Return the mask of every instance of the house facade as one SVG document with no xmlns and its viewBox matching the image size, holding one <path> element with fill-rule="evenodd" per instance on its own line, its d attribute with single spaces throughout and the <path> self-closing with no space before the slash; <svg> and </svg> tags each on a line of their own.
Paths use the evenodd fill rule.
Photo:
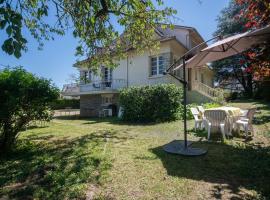
<svg viewBox="0 0 270 200">
<path fill-rule="evenodd" d="M 109 112 L 108 115 L 114 115 L 118 112 L 119 106 L 118 101 L 119 93 L 119 89 L 135 86 L 151 85 L 165 83 L 172 83 L 181 86 L 181 84 L 176 79 L 169 75 L 164 75 L 164 71 L 190 49 L 204 41 L 198 32 L 192 27 L 176 26 L 173 30 L 169 29 L 163 30 L 158 28 L 156 32 L 160 42 L 160 48 L 154 54 L 147 51 L 140 55 L 137 54 L 133 51 L 129 51 L 127 57 L 119 61 L 119 65 L 114 69 L 105 66 L 101 66 L 97 74 L 86 68 L 78 68 L 80 74 L 81 80 L 80 84 L 73 84 L 65 85 L 61 93 L 66 96 L 80 96 L 80 112 L 81 116 L 100 116 L 104 110 Z M 188 78 L 188 88 L 187 97 L 189 103 L 193 102 L 200 103 L 211 101 L 215 98 L 213 84 L 214 72 L 207 66 L 203 66 L 185 70 Z M 181 76 L 183 72 L 181 68 L 174 72 L 177 76 Z"/>
</svg>

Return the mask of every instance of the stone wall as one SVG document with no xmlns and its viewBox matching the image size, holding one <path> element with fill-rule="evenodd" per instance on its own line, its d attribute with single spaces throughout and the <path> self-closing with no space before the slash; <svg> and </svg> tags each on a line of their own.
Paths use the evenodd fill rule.
<svg viewBox="0 0 270 200">
<path fill-rule="evenodd" d="M 107 106 L 106 104 L 102 104 L 102 95 L 107 95 L 105 94 L 90 94 L 88 95 L 81 95 L 80 98 L 80 116 L 85 117 L 98 117 L 99 115 L 99 111 L 106 106 Z M 118 108 L 118 94 L 112 94 L 112 104 L 116 104 Z"/>
</svg>

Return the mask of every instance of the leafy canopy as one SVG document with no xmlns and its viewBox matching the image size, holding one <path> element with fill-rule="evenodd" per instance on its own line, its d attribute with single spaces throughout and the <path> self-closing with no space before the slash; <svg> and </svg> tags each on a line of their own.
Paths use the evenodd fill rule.
<svg viewBox="0 0 270 200">
<path fill-rule="evenodd" d="M 213 63 L 213 68 L 216 72 L 218 80 L 221 81 L 232 78 L 237 80 L 243 87 L 246 93 L 250 96 L 252 96 L 253 90 L 254 87 L 258 87 L 258 80 L 262 80 L 266 79 L 270 77 L 269 56 L 269 51 L 270 41 L 266 41 L 266 43 L 241 54 L 228 58 Z M 257 1 L 251 0 L 231 0 L 228 7 L 223 9 L 217 19 L 218 24 L 216 32 L 214 34 L 215 36 L 219 35 L 223 35 L 223 36 L 240 33 L 247 31 L 251 29 L 263 27 L 270 23 L 269 10 L 269 0 L 261 0 Z"/>
<path fill-rule="evenodd" d="M 9 54 L 19 58 L 23 50 L 27 50 L 27 41 L 24 37 L 22 31 L 24 27 L 35 37 L 42 48 L 44 42 L 42 41 L 52 39 L 55 34 L 63 35 L 68 30 L 72 30 L 74 37 L 78 38 L 80 42 L 76 50 L 76 55 L 89 58 L 86 63 L 87 66 L 91 65 L 95 66 L 99 63 L 112 64 L 112 55 L 117 59 L 123 58 L 128 47 L 140 51 L 154 48 L 157 44 L 153 36 L 157 24 L 170 22 L 170 18 L 176 11 L 171 8 L 165 7 L 162 0 L 66 0 L 0 0 L 0 30 L 6 31 L 6 38 L 2 45 L 2 50 Z M 121 30 L 125 30 L 125 34 L 121 34 Z"/>
<path fill-rule="evenodd" d="M 1 107 L 0 112 L 0 149 L 8 149 L 15 141 L 16 137 L 21 129 L 32 120 L 49 120 L 51 116 L 49 110 L 49 103 L 56 99 L 57 99 L 59 92 L 57 88 L 50 83 L 52 82 L 46 79 L 39 78 L 19 67 L 12 69 L 6 68 L 0 72 L 0 103 Z"/>
</svg>

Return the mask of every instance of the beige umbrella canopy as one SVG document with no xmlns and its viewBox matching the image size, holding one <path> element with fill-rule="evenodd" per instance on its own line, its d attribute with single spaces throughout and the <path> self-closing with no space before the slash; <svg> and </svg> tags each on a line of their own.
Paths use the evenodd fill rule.
<svg viewBox="0 0 270 200">
<path fill-rule="evenodd" d="M 186 62 L 186 67 L 188 68 L 192 68 L 197 66 L 201 66 L 207 63 L 215 61 L 235 55 L 247 50 L 251 48 L 255 45 L 257 45 L 264 42 L 268 39 L 270 39 L 270 26 L 267 26 L 267 27 L 235 35 L 216 42 L 198 52 L 197 54 L 187 61 Z M 177 67 L 174 68 L 174 70 L 178 69 L 178 68 L 182 67 L 182 64 Z"/>
</svg>

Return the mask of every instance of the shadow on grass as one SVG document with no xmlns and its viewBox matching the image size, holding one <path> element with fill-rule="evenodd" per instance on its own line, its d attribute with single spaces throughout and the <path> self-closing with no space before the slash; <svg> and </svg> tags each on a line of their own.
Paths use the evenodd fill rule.
<svg viewBox="0 0 270 200">
<path fill-rule="evenodd" d="M 84 120 L 89 120 L 89 122 L 82 123 L 85 124 L 93 124 L 102 123 L 106 122 L 104 123 L 109 123 L 115 125 L 124 125 L 141 126 L 149 126 L 159 124 L 163 122 L 134 122 L 124 121 L 116 117 L 109 117 L 105 118 L 94 118 L 86 119 Z"/>
<path fill-rule="evenodd" d="M 264 104 L 257 107 L 257 109 L 260 113 L 255 115 L 254 120 L 254 124 L 257 125 L 265 124 L 270 122 L 270 104 L 268 103 L 269 104 Z"/>
<path fill-rule="evenodd" d="M 270 199 L 270 147 L 263 147 L 252 145 L 236 145 L 234 146 L 221 143 L 210 142 L 212 143 L 203 142 L 194 144 L 195 146 L 208 149 L 208 153 L 204 156 L 200 157 L 184 157 L 177 155 L 168 154 L 163 151 L 162 147 L 159 147 L 149 150 L 161 159 L 164 167 L 167 171 L 168 175 L 177 177 L 209 182 L 216 185 L 211 193 L 214 199 L 221 199 L 223 193 L 219 191 L 225 189 L 230 191 L 231 195 L 231 199 L 253 199 L 252 195 L 245 194 L 241 193 L 241 187 L 257 191 L 262 199 Z M 226 188 L 221 188 L 219 187 L 224 184 Z"/>
<path fill-rule="evenodd" d="M 101 118 L 93 117 L 88 117 L 70 116 L 56 116 L 58 117 L 54 117 L 54 119 L 63 120 L 81 120 L 85 121 L 81 124 L 87 125 L 103 123 L 108 123 L 114 125 L 124 125 L 141 126 L 149 126 L 159 124 L 163 122 L 133 122 L 125 121 L 124 121 L 120 119 L 117 117 L 105 117 Z M 164 123 L 168 123 L 166 122 L 164 122 Z"/>
<path fill-rule="evenodd" d="M 56 138 L 51 135 L 47 136 L 42 136 L 34 135 L 20 141 L 15 150 L 7 155 L 1 155 L 0 160 L 0 198 L 15 199 L 80 199 L 85 197 L 85 190 L 87 190 L 88 184 L 98 185 L 102 177 L 110 167 L 110 161 L 103 153 L 103 148 L 108 137 L 119 141 L 128 139 L 116 137 L 116 133 L 107 132 L 97 132 L 71 139 L 67 138 Z"/>
<path fill-rule="evenodd" d="M 60 116 L 54 116 L 53 119 L 66 120 L 70 120 L 83 119 L 83 118 L 78 115 L 64 115 Z"/>
</svg>

